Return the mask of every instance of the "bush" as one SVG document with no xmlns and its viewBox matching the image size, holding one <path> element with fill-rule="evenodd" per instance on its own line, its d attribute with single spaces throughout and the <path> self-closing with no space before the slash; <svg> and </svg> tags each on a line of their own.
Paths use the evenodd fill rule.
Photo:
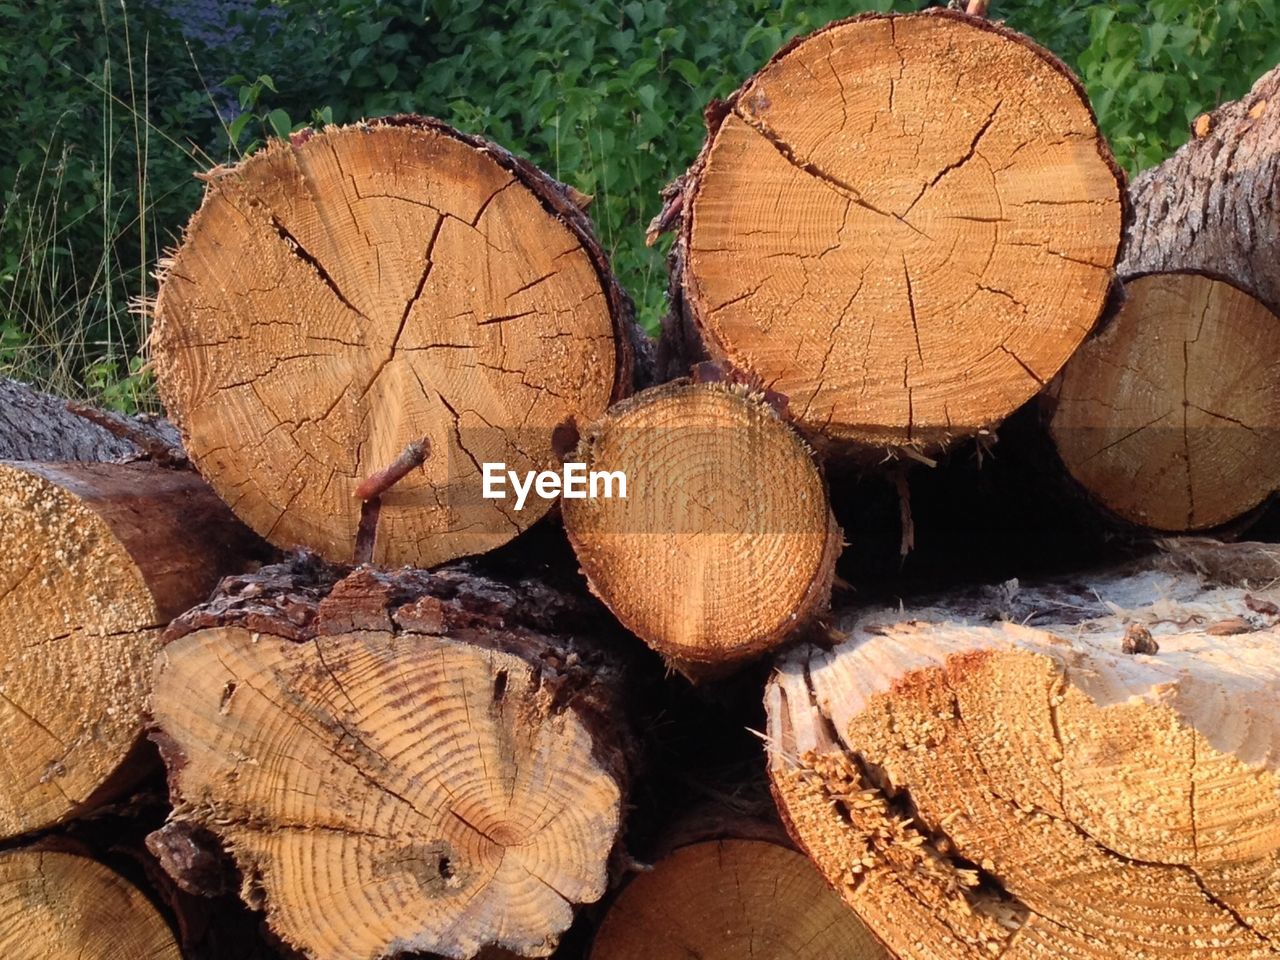
<svg viewBox="0 0 1280 960">
<path fill-rule="evenodd" d="M 175 23 L 149 7 L 103 7 L 93 0 L 53 0 L 34 10 L 0 2 L 0 71 L 9 79 L 0 119 L 23 135 L 0 145 L 0 185 L 7 203 L 0 229 L 0 360 L 68 389 L 72 378 L 113 404 L 127 406 L 138 389 L 139 323 L 124 311 L 129 298 L 149 295 L 147 275 L 161 246 L 173 242 L 199 198 L 191 170 L 249 149 L 257 140 L 320 119 L 341 122 L 403 110 L 432 114 L 503 143 L 596 199 L 591 211 L 621 279 L 651 329 L 663 309 L 664 251 L 644 248 L 643 227 L 657 210 L 659 189 L 688 166 L 703 141 L 702 108 L 711 97 L 728 94 L 790 37 L 838 17 L 870 9 L 915 9 L 914 0 L 604 0 L 260 0 L 234 16 L 234 41 L 217 48 L 184 45 Z M 995 13 L 1048 46 L 1079 70 L 1121 162 L 1133 170 L 1158 162 L 1186 139 L 1188 124 L 1200 111 L 1244 93 L 1254 78 L 1280 59 L 1280 0 L 1152 0 L 1148 3 L 996 0 Z M 193 63 L 216 87 L 208 93 Z"/>
</svg>

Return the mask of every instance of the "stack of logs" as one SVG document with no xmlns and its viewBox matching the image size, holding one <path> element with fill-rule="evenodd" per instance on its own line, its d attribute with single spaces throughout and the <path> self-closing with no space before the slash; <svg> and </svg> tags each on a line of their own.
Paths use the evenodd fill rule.
<svg viewBox="0 0 1280 960">
<path fill-rule="evenodd" d="M 656 349 L 638 329 L 585 213 L 590 200 L 491 143 L 415 116 L 302 133 L 205 175 L 206 197 L 165 269 L 154 311 L 153 365 L 169 421 L 137 420 L 62 404 L 0 381 L 0 720 L 7 744 L 0 770 L 0 951 L 5 957 L 648 958 L 1264 958 L 1280 951 L 1280 548 L 1235 540 L 1280 487 L 1280 207 L 1280 72 L 1196 123 L 1191 143 L 1126 186 L 1076 78 L 1034 42 L 975 15 L 938 10 L 844 20 L 790 44 L 707 116 L 708 140 L 690 170 L 667 189 L 649 236 L 672 232 L 669 314 Z M 569 463 L 626 480 L 626 495 L 487 497 L 490 464 L 520 477 Z M 1090 531 L 1067 576 L 1068 526 Z"/>
</svg>

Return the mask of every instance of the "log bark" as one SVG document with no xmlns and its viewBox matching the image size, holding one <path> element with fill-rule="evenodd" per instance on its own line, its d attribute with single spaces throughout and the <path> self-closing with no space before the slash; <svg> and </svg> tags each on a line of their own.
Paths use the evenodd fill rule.
<svg viewBox="0 0 1280 960">
<path fill-rule="evenodd" d="M 977 958 L 1272 957 L 1278 952 L 1280 851 L 1276 718 L 1280 679 L 1274 653 L 1280 618 L 1275 586 L 1280 557 L 1274 546 L 1201 542 L 1169 544 L 1166 551 L 1126 569 L 1035 587 L 1010 582 L 917 608 L 852 613 L 839 624 L 848 639 L 829 650 L 808 649 L 783 661 L 766 694 L 773 788 L 788 829 L 868 925 L 903 960 Z"/>
<path fill-rule="evenodd" d="M 1201 117 L 1194 124 L 1192 138 L 1167 161 L 1134 177 L 1129 193 L 1135 216 L 1126 238 L 1119 270 L 1124 275 L 1162 271 L 1202 271 L 1231 279 L 1280 313 L 1280 266 L 1273 252 L 1280 246 L 1280 204 L 1274 186 L 1280 176 L 1280 71 L 1279 67 L 1260 78 L 1247 96 Z"/>
<path fill-rule="evenodd" d="M 6 850 L 0 856 L 0 953 L 8 960 L 78 960 L 85 957 L 100 957 L 115 960 L 184 960 L 175 934 L 143 892 L 124 878 L 92 858 L 57 849 L 34 848 Z"/>
<path fill-rule="evenodd" d="M 495 461 L 521 472 L 552 466 L 551 432 L 566 419 L 590 420 L 632 389 L 634 371 L 648 349 L 584 214 L 564 187 L 495 145 L 422 118 L 400 117 L 276 142 L 234 167 L 209 173 L 207 194 L 161 281 L 152 342 L 160 393 L 196 465 L 245 522 L 278 546 L 309 548 L 336 562 L 352 562 L 363 514 L 377 514 L 371 559 L 380 564 L 429 566 L 500 546 L 547 513 L 555 501 L 536 497 L 518 512 L 509 501 L 482 498 L 481 463 Z M 425 441 L 433 455 L 367 506 L 354 493 L 364 480 L 384 470 L 410 444 Z"/>
<path fill-rule="evenodd" d="M 988 430 L 1041 389 L 1094 327 L 1111 285 L 1124 215 L 1122 181 L 1081 87 L 1065 66 L 1023 36 L 962 13 L 941 10 L 917 15 L 870 15 L 839 22 L 788 45 L 726 102 L 707 109 L 708 140 L 696 164 L 666 195 L 667 207 L 651 229 L 679 228 L 672 261 L 674 301 L 661 352 L 670 373 L 705 353 L 743 370 L 789 398 L 794 417 L 818 442 L 836 452 L 931 448 Z"/>
<path fill-rule="evenodd" d="M 132 784 L 146 766 L 135 762 L 144 727 L 145 702 L 161 632 L 170 619 L 206 598 L 222 575 L 260 554 L 262 545 L 192 472 L 165 469 L 149 462 L 40 464 L 11 461 L 0 463 L 0 614 L 0 737 L 7 746 L 0 768 L 0 836 L 9 837 L 36 830 L 88 811 Z"/>
<path fill-rule="evenodd" d="M 305 560 L 226 581 L 217 598 L 174 623 L 159 661 L 152 705 L 175 807 L 167 830 L 188 829 L 215 836 L 235 858 L 246 903 L 264 908 L 269 925 L 283 940 L 316 960 L 395 957 L 422 952 L 466 959 L 491 944 L 527 957 L 550 954 L 579 904 L 593 902 L 606 891 L 606 863 L 617 840 L 631 754 L 621 703 L 622 667 L 608 646 L 574 631 L 590 621 L 579 603 L 534 581 L 505 586 L 459 566 L 429 573 L 361 570 L 335 583 L 336 570 Z M 167 867 L 197 888 L 211 872 L 207 859 L 164 858 Z"/>
<path fill-rule="evenodd" d="M 743 957 L 786 957 L 793 960 L 887 960 L 889 956 L 803 854 L 793 849 L 777 825 L 721 818 L 710 836 L 703 824 L 694 835 L 677 825 L 676 832 L 683 835 L 657 863 L 632 877 L 610 907 L 593 942 L 590 960 L 648 960 L 655 957 L 696 957 L 705 960 L 736 960 Z"/>
<path fill-rule="evenodd" d="M 1067 470 L 1094 502 L 1132 525 L 1172 532 L 1205 530 L 1232 523 L 1255 512 L 1280 486 L 1280 316 L 1233 284 L 1196 272 L 1146 274 L 1125 282 L 1125 299 L 1104 329 L 1081 347 L 1047 394 L 1049 432 Z"/>
<path fill-rule="evenodd" d="M 828 504 L 825 483 L 806 445 L 759 391 L 734 383 L 680 381 L 649 389 L 612 408 L 602 421 L 587 431 L 575 457 L 590 471 L 622 473 L 627 485 L 625 498 L 598 496 L 563 501 L 564 526 L 592 590 L 632 632 L 687 672 L 741 662 L 774 648 L 810 624 L 829 604 L 835 563 L 843 543 Z"/>
<path fill-rule="evenodd" d="M 69 410 L 66 401 L 41 393 L 18 381 L 0 377 L 0 460 L 63 461 L 112 461 L 138 458 L 147 452 L 145 448 Z M 148 417 L 126 418 L 111 415 L 128 424 L 136 437 L 148 437 L 153 442 L 178 447 L 177 434 L 164 420 Z"/>
</svg>

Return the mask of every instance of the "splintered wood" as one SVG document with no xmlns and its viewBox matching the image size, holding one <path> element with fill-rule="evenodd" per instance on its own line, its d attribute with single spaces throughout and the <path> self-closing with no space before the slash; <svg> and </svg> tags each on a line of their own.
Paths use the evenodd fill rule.
<svg viewBox="0 0 1280 960">
<path fill-rule="evenodd" d="M 1096 502 L 1128 522 L 1168 532 L 1210 529 L 1241 517 L 1268 499 L 1280 486 L 1280 319 L 1259 301 L 1229 283 L 1189 272 L 1141 276 L 1125 284 L 1126 301 L 1100 334 L 1085 343 L 1068 364 L 1052 394 L 1050 432 L 1066 468 Z"/>
<path fill-rule="evenodd" d="M 603 422 L 588 430 L 577 454 L 591 470 L 624 472 L 629 489 L 626 498 L 567 499 L 562 506 L 566 529 L 590 585 L 625 625 L 663 655 L 693 667 L 746 659 L 776 646 L 826 608 L 842 537 L 828 506 L 825 485 L 807 447 L 758 393 L 733 384 L 680 382 L 650 389 L 612 408 Z"/>
<path fill-rule="evenodd" d="M 276 545 L 309 547 L 337 562 L 353 560 L 362 509 L 354 490 L 424 435 L 433 455 L 381 496 L 371 559 L 382 564 L 427 566 L 501 545 L 548 511 L 551 502 L 537 498 L 517 513 L 508 501 L 481 498 L 480 463 L 498 461 L 522 472 L 552 466 L 551 432 L 569 417 L 588 421 L 630 388 L 632 361 L 626 309 L 582 214 L 555 183 L 495 147 L 433 122 L 402 119 L 324 131 L 293 143 L 276 141 L 241 163 L 209 174 L 206 198 L 166 271 L 158 299 L 153 346 L 159 390 L 195 464 L 244 521 Z"/>
<path fill-rule="evenodd" d="M 234 592 L 185 617 L 173 631 L 194 630 L 168 644 L 160 656 L 152 704 L 176 807 L 170 824 L 191 824 L 217 836 L 241 869 L 245 902 L 265 909 L 268 923 L 281 938 L 317 960 L 368 960 L 426 953 L 466 959 L 492 944 L 525 956 L 547 956 L 572 919 L 574 905 L 597 900 L 606 890 L 606 861 L 619 833 L 626 758 L 611 704 L 617 667 L 568 639 L 549 637 L 519 624 L 520 618 L 558 605 L 464 574 L 378 574 L 366 570 L 329 589 L 286 575 L 277 587 L 259 574 L 225 586 Z"/>
<path fill-rule="evenodd" d="M 0 852 L 0 955 L 9 960 L 139 960 L 182 960 L 183 955 L 171 929 L 143 892 L 102 864 L 76 853 L 39 849 Z"/>
<path fill-rule="evenodd" d="M 992 426 L 1036 393 L 1060 368 L 1093 326 L 1104 304 L 1121 238 L 1122 207 L 1120 178 L 1081 88 L 1062 64 L 1022 36 L 965 15 L 942 12 L 907 16 L 867 16 L 837 23 L 785 48 L 730 99 L 722 115 L 709 113 L 712 135 L 679 196 L 685 214 L 676 263 L 686 322 L 711 355 L 749 372 L 783 395 L 804 425 L 838 446 L 929 446 Z"/>
<path fill-rule="evenodd" d="M 772 780 L 788 828 L 868 925 L 903 960 L 1213 957 L 1217 960 L 1275 957 L 1280 937 L 1280 682 L 1274 548 L 1253 544 L 1225 547 L 1210 542 L 1128 570 L 1070 585 L 1020 590 L 1014 585 L 930 607 L 852 615 L 839 624 L 849 639 L 831 650 L 801 651 L 784 662 L 767 693 Z M 1127 628 L 1138 624 L 1159 641 L 1157 655 L 1123 653 Z M 1226 637 L 1216 627 L 1230 619 L 1247 631 Z"/>
<path fill-rule="evenodd" d="M 0 640 L 0 739 L 5 746 L 0 764 L 0 838 L 31 831 L 87 811 L 119 789 L 131 786 L 139 771 L 129 756 L 142 735 L 154 656 L 167 621 L 207 597 L 222 573 L 245 556 L 253 538 L 194 474 L 163 469 L 150 464 L 0 464 Z"/>
</svg>

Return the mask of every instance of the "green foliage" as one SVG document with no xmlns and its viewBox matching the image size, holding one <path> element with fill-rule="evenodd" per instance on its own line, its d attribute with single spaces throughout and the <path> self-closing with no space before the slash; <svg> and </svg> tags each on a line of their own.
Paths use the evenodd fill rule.
<svg viewBox="0 0 1280 960">
<path fill-rule="evenodd" d="M 309 123 L 343 122 L 395 112 L 424 112 L 497 140 L 595 199 L 591 211 L 618 273 L 651 329 L 664 307 L 664 251 L 643 246 L 643 228 L 657 210 L 659 189 L 689 165 L 703 141 L 702 110 L 710 98 L 727 95 L 790 37 L 863 10 L 916 9 L 921 0 L 261 0 L 235 23 L 240 35 L 228 48 L 187 48 L 172 22 L 135 0 L 48 0 L 38 5 L 0 1 L 0 76 L 6 77 L 0 123 L 23 134 L 0 143 L 0 187 L 7 205 L 0 222 L 0 362 L 68 389 L 70 380 L 115 405 L 130 406 L 148 390 L 136 353 L 143 333 L 125 305 L 151 293 L 148 277 L 160 248 L 172 243 L 200 197 L 191 171 L 244 153 Z M 1079 71 L 1122 164 L 1134 170 L 1157 162 L 1185 140 L 1189 120 L 1222 100 L 1241 96 L 1255 77 L 1280 60 L 1280 0 L 1118 0 L 996 0 L 994 13 L 1048 46 Z"/>
<path fill-rule="evenodd" d="M 310 127 L 322 127 L 333 122 L 332 107 L 312 109 L 310 121 L 294 123 L 287 111 L 278 107 L 264 111 L 260 106 L 264 92 L 278 93 L 272 76 L 261 74 L 253 82 L 241 75 L 232 76 L 226 83 L 237 87 L 239 108 L 242 112 L 227 125 L 225 132 L 231 148 L 242 156 L 257 149 L 269 137 L 284 138 L 297 131 Z M 255 128 L 261 139 L 254 136 Z"/>
<path fill-rule="evenodd" d="M 1101 124 L 1121 164 L 1135 170 L 1156 164 L 1186 140 L 1191 120 L 1224 100 L 1239 98 L 1256 77 L 1280 62 L 1280 3 L 1275 0 L 1151 0 L 1141 3 L 1127 2 L 1097 4 L 1088 9 L 1089 43 L 1074 59 L 1092 99 Z"/>
</svg>

